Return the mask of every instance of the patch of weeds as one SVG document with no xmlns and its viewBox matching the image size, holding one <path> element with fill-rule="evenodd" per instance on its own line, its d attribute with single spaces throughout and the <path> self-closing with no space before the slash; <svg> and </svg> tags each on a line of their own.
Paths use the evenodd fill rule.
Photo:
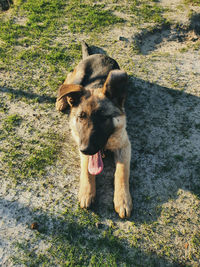
<svg viewBox="0 0 200 267">
<path fill-rule="evenodd" d="M 13 88 L 17 88 L 22 91 L 27 92 L 27 90 L 34 92 L 38 91 L 38 98 L 40 92 L 46 93 L 55 92 L 55 88 L 64 81 L 66 70 L 71 71 L 75 62 L 81 59 L 80 45 L 71 40 L 66 40 L 66 44 L 62 41 L 58 41 L 58 36 L 63 36 L 63 28 L 67 23 L 71 32 L 85 32 L 98 31 L 105 27 L 113 24 L 122 22 L 123 20 L 114 15 L 111 10 L 105 10 L 103 5 L 94 5 L 92 1 L 87 4 L 79 1 L 75 1 L 53 0 L 37 0 L 23 1 L 21 0 L 18 5 L 14 6 L 9 18 L 0 17 L 0 53 L 1 69 L 15 73 L 10 82 Z M 18 23 L 17 16 L 21 17 L 24 21 L 24 24 Z M 20 97 L 21 101 L 34 101 L 29 98 Z M 15 95 L 10 93 L 11 101 L 15 101 Z M 69 30 L 64 30 L 66 33 Z"/>
<path fill-rule="evenodd" d="M 180 53 L 184 53 L 188 51 L 189 49 L 189 47 L 182 47 L 184 48 L 180 48 L 179 51 Z"/>
<path fill-rule="evenodd" d="M 46 49 L 46 53 L 45 54 L 44 50 L 39 47 L 38 48 L 34 47 L 32 47 L 32 48 L 20 51 L 17 55 L 17 58 L 26 62 L 30 62 L 30 61 L 38 64 L 38 66 L 41 61 L 44 62 L 45 62 L 51 66 L 59 63 L 60 67 L 63 66 L 63 67 L 66 66 L 66 63 L 71 61 L 72 60 L 69 49 L 66 47 L 61 47 L 60 44 L 56 44 L 55 46 Z"/>
<path fill-rule="evenodd" d="M 45 24 L 50 24 L 50 22 L 52 19 L 59 18 L 60 15 L 66 4 L 65 1 L 55 0 L 51 1 L 47 0 L 30 0 L 28 1 L 21 1 L 22 8 L 27 11 L 27 12 L 29 16 L 30 22 L 41 22 Z"/>
<path fill-rule="evenodd" d="M 161 214 L 162 222 L 166 225 L 172 222 L 172 218 L 173 218 L 172 214 L 170 212 L 170 210 L 169 210 L 165 208 L 165 209 L 162 210 Z"/>
<path fill-rule="evenodd" d="M 62 0 L 55 0 L 51 1 L 45 0 L 32 0 L 30 1 L 20 1 L 20 3 L 13 11 L 9 18 L 0 18 L 0 54 L 1 68 L 16 73 L 16 79 L 13 78 L 13 84 L 12 86 L 26 91 L 27 88 L 44 92 L 50 87 L 54 90 L 64 79 L 64 73 L 67 69 L 71 70 L 71 66 L 73 62 L 80 59 L 81 55 L 80 50 L 80 46 L 72 42 L 72 44 L 64 44 L 55 40 L 59 34 L 63 30 L 62 26 L 66 24 L 65 17 L 65 11 L 66 1 Z M 26 20 L 23 25 L 19 24 L 15 17 L 19 15 Z M 21 78 L 23 75 L 23 81 Z"/>
<path fill-rule="evenodd" d="M 191 256 L 194 260 L 199 259 L 200 255 L 200 232 L 195 233 L 192 237 L 191 242 L 191 244 L 193 249 L 192 254 Z"/>
<path fill-rule="evenodd" d="M 93 5 L 85 4 L 82 2 L 76 0 L 74 1 L 70 1 L 66 8 L 67 15 L 68 19 L 68 25 L 70 30 L 75 33 L 76 32 L 86 32 L 86 33 L 96 30 L 94 31 L 99 31 L 104 27 L 114 24 L 123 22 L 123 19 L 119 18 L 113 14 L 110 10 L 106 10 L 104 9 L 104 5 L 99 5 L 95 4 Z"/>
<path fill-rule="evenodd" d="M 20 124 L 22 120 L 20 116 L 16 114 L 17 115 L 11 115 L 6 118 L 3 123 L 1 128 L 0 135 L 2 141 L 5 141 L 0 144 L 1 155 L 1 159 L 4 165 L 0 171 L 16 181 L 26 178 L 35 177 L 40 177 L 46 173 L 46 167 L 53 164 L 57 157 L 60 148 L 58 144 L 60 143 L 61 137 L 56 134 L 49 132 L 37 137 L 39 139 L 33 140 L 28 140 L 20 136 L 17 131 L 17 128 Z"/>
<path fill-rule="evenodd" d="M 200 41 L 197 41 L 193 46 L 194 51 L 195 50 L 199 50 L 200 48 Z"/>
<path fill-rule="evenodd" d="M 22 177 L 29 176 L 27 177 L 39 176 L 44 175 L 45 171 L 45 167 L 52 164 L 56 158 L 57 146 L 57 144 L 51 144 L 41 143 L 39 149 L 36 149 L 30 148 L 29 153 L 30 151 L 30 156 L 24 161 L 24 165 L 20 171 L 20 173 L 24 176 Z M 22 172 L 23 170 L 23 174 Z"/>
<path fill-rule="evenodd" d="M 189 137 L 191 134 L 191 125 L 190 121 L 186 118 L 185 119 L 183 122 L 180 122 L 179 127 L 176 128 L 179 130 L 180 135 L 181 135 L 185 138 L 189 138 Z"/>
<path fill-rule="evenodd" d="M 5 102 L 5 101 L 2 100 L 4 99 L 0 99 L 0 112 L 3 113 L 7 113 L 8 109 L 9 110 L 8 106 Z"/>
<path fill-rule="evenodd" d="M 148 195 L 143 195 L 143 201 L 147 203 L 152 201 L 153 197 Z"/>
<path fill-rule="evenodd" d="M 184 0 L 184 3 L 187 4 L 200 5 L 200 0 Z"/>
<path fill-rule="evenodd" d="M 3 124 L 3 126 L 2 124 L 4 130 L 5 130 L 8 135 L 8 133 L 10 134 L 15 128 L 19 126 L 22 120 L 22 117 L 17 114 L 13 114 L 8 116 L 4 119 Z"/>
<path fill-rule="evenodd" d="M 174 164 L 173 161 L 167 162 L 169 161 L 165 161 L 160 167 L 159 170 L 163 173 L 168 173 L 174 168 Z"/>
<path fill-rule="evenodd" d="M 184 157 L 181 155 L 174 155 L 174 159 L 179 162 L 183 162 L 184 161 Z"/>
<path fill-rule="evenodd" d="M 53 0 L 54 1 L 42 0 L 32 0 L 28 1 L 21 1 L 19 8 L 15 10 L 17 16 L 18 15 L 25 16 L 26 20 L 25 25 L 18 24 L 16 20 L 12 17 L 8 20 L 1 20 L 1 27 L 0 38 L 8 44 L 18 45 L 22 45 L 22 44 L 26 46 L 34 43 L 39 41 L 42 45 L 45 41 L 50 44 L 51 38 L 57 34 L 63 22 L 64 21 L 59 18 L 64 17 L 64 7 L 67 3 L 65 1 Z"/>
<path fill-rule="evenodd" d="M 131 47 L 134 54 L 138 55 L 141 54 L 141 49 L 139 43 L 138 44 L 137 40 L 133 40 Z"/>
<path fill-rule="evenodd" d="M 34 249 L 34 239 L 22 242 L 17 242 L 16 245 L 17 252 L 13 258 L 12 256 L 12 261 L 16 264 L 23 264 L 27 266 L 37 266 L 41 264 L 44 266 L 89 266 L 93 265 L 98 266 L 107 266 L 130 265 L 131 259 L 128 255 L 127 250 L 123 244 L 118 238 L 114 236 L 111 228 L 101 230 L 96 227 L 96 223 L 100 218 L 96 215 L 86 210 L 78 209 L 74 212 L 68 209 L 63 216 L 54 217 L 44 214 L 40 215 L 35 218 L 39 226 L 38 231 L 34 232 L 37 237 L 35 241 L 37 245 L 37 239 L 42 240 L 48 240 L 48 245 L 46 249 L 41 252 Z"/>
<path fill-rule="evenodd" d="M 200 130 L 200 123 L 196 123 L 195 126 L 196 129 L 199 130 Z"/>
<path fill-rule="evenodd" d="M 130 8 L 131 12 L 135 15 L 136 22 L 139 23 L 143 22 L 144 23 L 154 22 L 155 23 L 163 23 L 166 21 L 164 17 L 163 16 L 165 9 L 160 6 L 156 3 L 158 1 L 154 1 L 151 3 L 149 3 L 149 1 L 134 0 L 131 5 Z"/>
</svg>

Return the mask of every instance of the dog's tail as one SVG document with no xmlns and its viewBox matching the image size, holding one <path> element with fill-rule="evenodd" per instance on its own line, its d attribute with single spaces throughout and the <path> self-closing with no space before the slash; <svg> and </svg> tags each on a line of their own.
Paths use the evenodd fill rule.
<svg viewBox="0 0 200 267">
<path fill-rule="evenodd" d="M 89 47 L 86 42 L 82 41 L 81 40 L 82 50 L 82 58 L 84 59 L 90 55 L 89 52 Z"/>
</svg>

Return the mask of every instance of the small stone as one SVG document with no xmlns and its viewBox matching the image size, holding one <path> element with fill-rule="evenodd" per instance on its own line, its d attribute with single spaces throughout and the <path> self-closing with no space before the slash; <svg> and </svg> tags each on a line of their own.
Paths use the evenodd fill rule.
<svg viewBox="0 0 200 267">
<path fill-rule="evenodd" d="M 33 230 L 37 230 L 38 228 L 38 223 L 37 222 L 33 222 L 31 225 L 31 229 Z"/>
</svg>

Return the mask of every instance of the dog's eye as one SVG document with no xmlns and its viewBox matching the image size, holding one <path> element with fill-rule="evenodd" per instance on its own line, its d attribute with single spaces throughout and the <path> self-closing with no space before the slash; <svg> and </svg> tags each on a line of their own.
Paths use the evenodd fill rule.
<svg viewBox="0 0 200 267">
<path fill-rule="evenodd" d="M 87 118 L 87 113 L 85 112 L 81 112 L 78 116 L 79 119 L 83 119 Z"/>
</svg>

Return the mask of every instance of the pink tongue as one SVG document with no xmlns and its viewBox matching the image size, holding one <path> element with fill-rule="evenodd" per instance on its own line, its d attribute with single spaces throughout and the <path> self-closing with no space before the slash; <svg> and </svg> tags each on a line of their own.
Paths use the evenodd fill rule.
<svg viewBox="0 0 200 267">
<path fill-rule="evenodd" d="M 95 154 L 90 156 L 89 155 L 89 160 L 88 169 L 89 173 L 93 175 L 97 175 L 101 173 L 103 169 L 103 163 L 100 151 Z"/>
</svg>

